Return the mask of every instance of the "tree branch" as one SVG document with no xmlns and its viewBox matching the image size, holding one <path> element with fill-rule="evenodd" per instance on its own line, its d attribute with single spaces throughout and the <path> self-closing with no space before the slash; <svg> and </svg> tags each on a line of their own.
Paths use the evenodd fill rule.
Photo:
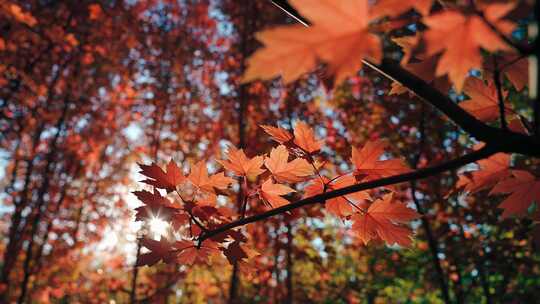
<svg viewBox="0 0 540 304">
<path fill-rule="evenodd" d="M 435 107 L 440 111 L 450 118 L 453 122 L 479 141 L 483 141 L 497 147 L 502 152 L 507 152 L 518 153 L 530 156 L 540 156 L 540 141 L 531 136 L 489 126 L 480 121 L 453 102 L 450 98 L 433 87 L 420 78 L 401 67 L 398 62 L 388 59 L 383 59 L 381 64 L 375 64 L 364 60 L 365 64 L 373 68 L 392 80 L 400 83 L 421 98 Z"/>
<path fill-rule="evenodd" d="M 442 93 L 432 86 L 420 78 L 400 66 L 399 62 L 385 58 L 380 64 L 376 64 L 367 60 L 362 60 L 363 63 L 377 71 L 386 77 L 403 85 L 422 99 L 429 103 L 447 116 L 457 125 L 476 139 L 490 144 L 494 146 L 499 146 L 500 152 L 510 152 L 519 153 L 530 156 L 540 156 L 540 139 L 522 134 L 489 126 L 480 121 L 460 107 L 446 95 Z M 284 0 L 272 0 L 273 5 L 274 4 L 305 25 L 309 26 L 306 20 Z"/>
<path fill-rule="evenodd" d="M 529 57 L 535 60 L 529 60 L 529 64 L 534 64 L 534 71 L 529 72 L 531 78 L 534 77 L 535 79 L 535 83 L 530 85 L 529 92 L 531 98 L 533 103 L 533 124 L 534 126 L 533 133 L 539 141 L 540 139 L 540 96 L 539 92 L 540 88 L 540 71 L 539 58 L 538 54 L 540 49 L 540 35 L 538 35 L 538 28 L 540 25 L 540 2 L 536 1 L 534 8 L 535 20 L 536 25 L 529 25 L 529 30 L 536 28 L 536 35 L 534 43 L 534 51 L 535 57 Z"/>
<path fill-rule="evenodd" d="M 438 165 L 421 169 L 406 173 L 376 180 L 357 184 L 317 195 L 286 205 L 259 214 L 233 221 L 215 229 L 203 232 L 199 238 L 199 243 L 218 235 L 231 229 L 262 220 L 309 205 L 324 203 L 326 200 L 357 192 L 371 189 L 420 179 L 432 176 L 449 170 L 456 169 L 465 165 L 485 158 L 499 151 L 492 146 L 486 145 L 485 147 L 471 153 Z"/>
<path fill-rule="evenodd" d="M 520 44 L 514 41 L 503 33 L 492 23 L 488 20 L 487 19 L 482 11 L 477 11 L 476 13 L 489 28 L 500 38 L 507 44 L 509 45 L 517 51 L 522 55 L 529 55 L 534 54 L 535 50 L 535 47 L 531 47 L 530 45 L 526 45 Z"/>
<path fill-rule="evenodd" d="M 498 66 L 496 57 L 494 55 L 493 59 L 494 67 L 494 83 L 496 87 L 497 93 L 499 111 L 501 127 L 505 130 L 508 130 L 507 122 L 506 120 L 505 113 L 504 98 L 502 92 L 502 86 L 501 79 L 500 70 Z"/>
<path fill-rule="evenodd" d="M 386 58 L 379 64 L 376 64 L 367 60 L 362 60 L 363 63 L 377 71 L 386 77 L 403 85 L 419 97 L 432 105 L 451 119 L 457 125 L 476 139 L 498 147 L 499 151 L 518 153 L 530 156 L 535 156 L 540 157 L 540 139 L 530 136 L 489 126 L 480 121 L 460 107 L 446 95 L 442 93 L 432 86 L 420 78 L 400 66 L 399 62 Z M 309 26 L 307 21 L 284 0 L 272 0 L 272 3 L 305 25 Z"/>
</svg>

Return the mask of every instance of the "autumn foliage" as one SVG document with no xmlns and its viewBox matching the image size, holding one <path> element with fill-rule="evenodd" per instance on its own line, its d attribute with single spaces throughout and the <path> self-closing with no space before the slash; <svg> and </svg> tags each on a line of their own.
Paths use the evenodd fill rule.
<svg viewBox="0 0 540 304">
<path fill-rule="evenodd" d="M 178 203 L 173 203 L 156 192 L 141 191 L 135 193 L 144 205 L 138 208 L 139 219 L 158 217 L 168 220 L 174 229 L 190 238 L 177 240 L 157 242 L 146 238 L 143 243 L 151 251 L 141 256 L 140 265 L 152 265 L 159 261 L 186 264 L 206 261 L 210 254 L 223 253 L 232 263 L 248 259 L 248 254 L 240 245 L 248 239 L 240 230 L 230 230 L 207 238 L 205 233 L 235 218 L 230 215 L 236 213 L 227 206 L 218 206 L 216 196 L 236 182 L 222 172 L 209 175 L 204 161 L 194 164 L 186 177 L 172 160 L 164 170 L 154 164 L 150 166 L 141 165 L 141 174 L 151 178 L 142 182 L 177 194 Z M 256 156 L 249 159 L 241 149 L 230 148 L 226 154 L 228 159 L 218 161 L 241 181 L 237 184 L 245 192 L 239 217 L 244 219 L 249 203 L 259 199 L 271 209 L 289 204 L 285 197 L 297 191 L 289 186 L 293 183 L 307 182 L 304 198 L 349 186 L 358 183 L 407 172 L 408 168 L 399 159 L 379 160 L 384 151 L 384 144 L 380 142 L 369 142 L 359 150 L 352 148 L 352 160 L 356 166 L 355 171 L 334 176 L 324 176 L 322 172 L 324 165 L 317 161 L 317 155 L 322 147 L 322 142 L 316 139 L 313 131 L 303 122 L 298 122 L 292 135 L 288 131 L 278 127 L 264 126 L 265 131 L 277 142 L 281 144 L 270 151 L 269 156 Z M 359 240 L 366 244 L 371 240 L 383 240 L 389 245 L 411 246 L 411 231 L 402 225 L 419 217 L 418 213 L 401 202 L 395 200 L 392 193 L 382 194 L 378 188 L 377 193 L 362 191 L 328 200 L 325 204 L 326 210 L 345 220 L 353 220 L 352 228 L 357 234 Z"/>
<path fill-rule="evenodd" d="M 7 0 L 0 3 L 0 217 L 0 303 L 10 303 L 478 303 L 534 303 L 540 294 L 540 101 L 538 95 L 538 1 L 326 0 L 32 1 Z"/>
</svg>

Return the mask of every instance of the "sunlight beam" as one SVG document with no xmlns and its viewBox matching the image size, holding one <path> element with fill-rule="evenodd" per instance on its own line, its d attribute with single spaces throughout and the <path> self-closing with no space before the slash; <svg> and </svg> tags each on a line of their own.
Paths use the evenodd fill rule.
<svg viewBox="0 0 540 304">
<path fill-rule="evenodd" d="M 149 222 L 149 226 L 150 230 L 154 235 L 156 237 L 160 237 L 166 234 L 169 227 L 169 224 L 158 217 L 153 216 L 150 220 Z"/>
</svg>

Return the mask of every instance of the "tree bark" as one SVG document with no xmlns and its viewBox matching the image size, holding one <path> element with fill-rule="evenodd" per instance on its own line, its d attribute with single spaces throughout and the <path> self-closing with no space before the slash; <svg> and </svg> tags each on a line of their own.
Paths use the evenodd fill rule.
<svg viewBox="0 0 540 304">
<path fill-rule="evenodd" d="M 41 176 L 42 180 L 42 184 L 38 191 L 37 198 L 37 203 L 35 208 L 36 214 L 32 221 L 28 245 L 26 250 L 26 254 L 23 267 L 23 280 L 21 284 L 21 291 L 18 300 L 19 304 L 25 301 L 28 284 L 31 273 L 31 264 L 33 257 L 33 249 L 40 222 L 44 212 L 45 200 L 44 195 L 48 190 L 51 179 L 50 175 L 52 168 L 55 163 L 55 159 L 57 152 L 59 138 L 64 128 L 66 118 L 70 104 L 66 98 L 62 113 L 56 125 L 57 131 L 51 143 L 50 149 L 47 155 L 45 169 Z"/>
<path fill-rule="evenodd" d="M 159 110 L 160 108 L 157 101 L 154 104 L 155 108 L 154 117 L 153 140 L 152 146 L 153 148 L 153 154 L 154 162 L 158 163 L 158 155 L 160 147 L 161 141 L 161 134 L 163 123 L 163 114 Z M 137 238 L 137 248 L 135 262 L 132 268 L 132 273 L 131 286 L 129 294 L 130 303 L 137 303 L 137 292 L 136 294 L 139 271 L 138 263 L 140 258 L 142 247 L 141 239 Z M 164 106 L 163 112 L 166 112 L 166 102 Z"/>
</svg>

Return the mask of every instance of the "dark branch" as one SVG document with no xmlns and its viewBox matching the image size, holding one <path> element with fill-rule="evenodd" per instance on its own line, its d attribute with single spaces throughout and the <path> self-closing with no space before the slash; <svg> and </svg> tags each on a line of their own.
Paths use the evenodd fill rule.
<svg viewBox="0 0 540 304">
<path fill-rule="evenodd" d="M 320 204 L 330 199 L 357 192 L 400 183 L 413 181 L 436 175 L 449 170 L 454 170 L 468 164 L 488 157 L 496 152 L 510 152 L 533 156 L 540 156 L 540 142 L 534 137 L 488 126 L 461 108 L 448 97 L 415 75 L 402 68 L 399 63 L 389 59 L 383 59 L 379 65 L 363 59 L 364 63 L 392 80 L 400 83 L 442 112 L 465 131 L 477 139 L 488 143 L 482 149 L 444 163 L 431 167 L 419 169 L 414 171 L 368 182 L 361 183 L 317 195 L 255 215 L 234 221 L 212 230 L 203 232 L 198 239 L 199 244 L 208 239 L 232 229 L 256 222 L 309 205 Z M 298 15 L 286 10 L 283 6 L 279 7 L 298 19 Z M 286 4 L 286 1 L 274 1 L 274 5 L 278 2 Z"/>
<path fill-rule="evenodd" d="M 540 49 L 540 35 L 538 35 L 538 27 L 540 24 L 540 2 L 536 0 L 535 7 L 536 28 L 536 32 L 537 30 L 534 46 L 536 55 L 536 60 L 534 61 L 535 65 L 535 70 L 536 80 L 534 92 L 534 96 L 530 96 L 534 98 L 533 103 L 534 127 L 534 134 L 538 140 L 540 137 L 540 96 L 539 92 L 540 88 L 540 69 L 539 58 L 538 53 Z"/>
<path fill-rule="evenodd" d="M 367 60 L 363 60 L 363 63 L 379 72 L 388 78 L 401 84 L 421 98 L 435 107 L 451 119 L 457 125 L 477 140 L 485 142 L 497 147 L 498 151 L 518 153 L 530 156 L 540 156 L 540 139 L 522 134 L 489 126 L 480 121 L 460 107 L 445 94 L 442 93 L 432 86 L 420 78 L 400 66 L 399 62 L 389 59 L 383 59 L 380 64 L 376 64 Z M 297 12 L 284 0 L 272 0 L 273 3 L 290 15 L 307 25 L 306 20 Z"/>
<path fill-rule="evenodd" d="M 501 127 L 505 130 L 508 130 L 507 122 L 506 120 L 505 113 L 504 98 L 502 92 L 502 86 L 501 79 L 500 70 L 498 66 L 496 57 L 493 57 L 494 69 L 494 83 L 496 87 L 497 93 L 499 111 Z"/>
<path fill-rule="evenodd" d="M 376 188 L 420 179 L 428 177 L 450 170 L 459 168 L 465 165 L 488 157 L 499 151 L 491 146 L 486 146 L 483 148 L 463 156 L 435 166 L 419 169 L 415 171 L 376 180 L 357 184 L 317 195 L 286 205 L 273 209 L 263 213 L 244 218 L 234 221 L 212 230 L 202 233 L 199 239 L 199 243 L 229 230 L 248 224 L 259 221 L 300 208 L 305 206 L 323 203 L 327 200 L 341 196 L 357 192 Z"/>
<path fill-rule="evenodd" d="M 402 84 L 418 96 L 435 107 L 451 119 L 458 126 L 475 138 L 497 148 L 500 152 L 518 153 L 530 156 L 540 156 L 540 141 L 532 136 L 518 133 L 489 126 L 480 121 L 460 107 L 447 96 L 420 78 L 401 67 L 398 62 L 388 59 L 384 59 L 379 65 L 364 60 L 365 64 L 380 72 L 387 77 Z"/>
<path fill-rule="evenodd" d="M 522 55 L 529 55 L 534 54 L 535 50 L 535 48 L 530 46 L 531 45 L 523 45 L 518 43 L 514 41 L 503 33 L 493 24 L 486 18 L 482 11 L 477 11 L 477 13 L 481 18 L 483 22 L 507 44 L 509 45 L 516 50 Z"/>
<path fill-rule="evenodd" d="M 286 0 L 271 0 L 271 2 L 283 11 L 288 15 L 296 20 L 302 24 L 306 26 L 309 26 L 309 22 L 298 13 Z"/>
</svg>

